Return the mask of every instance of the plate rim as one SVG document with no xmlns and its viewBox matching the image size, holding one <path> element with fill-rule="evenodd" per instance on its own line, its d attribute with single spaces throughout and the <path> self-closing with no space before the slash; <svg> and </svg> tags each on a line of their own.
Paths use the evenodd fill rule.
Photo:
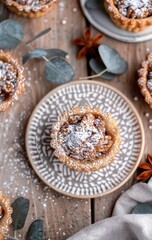
<svg viewBox="0 0 152 240">
<path fill-rule="evenodd" d="M 96 198 L 104 196 L 114 192 L 124 185 L 131 177 L 135 172 L 142 158 L 144 152 L 145 144 L 145 133 L 143 124 L 139 114 L 132 102 L 130 101 L 128 97 L 124 95 L 121 91 L 114 87 L 106 83 L 100 82 L 93 80 L 84 80 L 82 81 L 78 80 L 74 80 L 74 81 L 59 86 L 50 91 L 43 97 L 42 98 L 35 107 L 28 121 L 26 129 L 25 138 L 25 145 L 28 158 L 29 161 L 32 168 L 36 174 L 40 179 L 40 180 L 52 189 L 57 192 L 64 195 L 75 198 L 84 199 Z M 32 156 L 30 152 L 30 148 L 28 144 L 28 138 L 29 136 L 31 123 L 35 114 L 37 110 L 46 99 L 53 94 L 59 90 L 63 88 L 71 85 L 82 84 L 90 84 L 96 84 L 109 89 L 115 92 L 122 97 L 133 111 L 135 115 L 139 125 L 141 133 L 141 149 L 137 160 L 136 163 L 131 171 L 118 185 L 111 189 L 105 192 L 91 195 L 78 195 L 66 192 L 59 189 L 55 187 L 51 184 L 46 181 L 41 175 L 35 166 L 35 165 L 32 160 Z"/>
<path fill-rule="evenodd" d="M 138 43 L 147 41 L 152 40 L 152 33 L 146 35 L 141 37 L 135 36 L 130 37 L 130 39 L 127 39 L 127 37 L 124 37 L 120 35 L 118 35 L 109 31 L 109 29 L 107 32 L 106 28 L 104 29 L 105 28 L 100 29 L 99 24 L 99 23 L 96 24 L 94 19 L 93 21 L 91 16 L 85 7 L 86 0 L 80 0 L 80 4 L 82 11 L 84 15 L 88 20 L 91 24 L 93 26 L 99 31 L 104 33 L 106 35 L 112 38 L 123 42 L 132 43 Z"/>
</svg>

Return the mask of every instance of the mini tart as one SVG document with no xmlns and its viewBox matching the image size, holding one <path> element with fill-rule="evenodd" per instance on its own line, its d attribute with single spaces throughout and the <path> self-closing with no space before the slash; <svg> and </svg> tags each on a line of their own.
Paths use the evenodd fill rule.
<svg viewBox="0 0 152 240">
<path fill-rule="evenodd" d="M 10 199 L 3 195 L 1 191 L 0 192 L 0 240 L 3 240 L 4 236 L 5 235 L 7 234 L 9 230 L 9 226 L 12 222 L 12 218 L 11 217 L 12 211 Z"/>
<path fill-rule="evenodd" d="M 130 18 L 123 15 L 119 10 L 116 5 L 116 0 L 104 0 L 104 5 L 107 12 L 110 16 L 113 22 L 119 27 L 126 30 L 134 32 L 138 32 L 143 30 L 147 27 L 152 25 L 152 15 L 147 17 L 139 18 Z M 152 10 L 151 8 L 150 12 Z M 132 1 L 133 3 L 133 0 Z"/>
<path fill-rule="evenodd" d="M 19 95 L 24 91 L 24 82 L 23 71 L 23 67 L 19 65 L 18 60 L 13 57 L 10 53 L 6 53 L 1 50 L 0 51 L 0 111 L 5 111 L 13 105 L 16 100 L 17 100 Z"/>
<path fill-rule="evenodd" d="M 45 14 L 54 7 L 55 3 L 59 0 L 34 0 L 36 1 L 30 0 L 2 0 L 2 1 L 7 7 L 10 11 L 14 12 L 19 15 L 25 17 L 32 18 L 36 18 L 41 16 Z"/>
<path fill-rule="evenodd" d="M 139 75 L 138 84 L 139 86 L 142 94 L 145 98 L 145 100 L 149 105 L 152 110 L 152 53 L 149 53 L 147 56 L 147 57 L 146 61 L 143 61 L 139 70 L 138 71 L 138 77 Z"/>
<path fill-rule="evenodd" d="M 103 114 L 101 110 L 97 108 L 92 109 L 86 105 L 84 106 L 75 106 L 69 111 L 64 112 L 62 116 L 59 116 L 56 123 L 52 125 L 51 136 L 51 147 L 55 149 L 54 154 L 58 159 L 66 164 L 68 168 L 72 168 L 78 171 L 86 172 L 95 171 L 105 167 L 114 160 L 115 154 L 119 152 L 120 142 L 121 142 L 119 133 L 119 129 L 115 120 L 112 119 L 110 113 Z"/>
</svg>

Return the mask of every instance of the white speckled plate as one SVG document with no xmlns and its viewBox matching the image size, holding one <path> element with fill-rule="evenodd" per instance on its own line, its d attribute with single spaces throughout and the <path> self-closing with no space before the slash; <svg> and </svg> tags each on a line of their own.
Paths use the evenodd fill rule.
<svg viewBox="0 0 152 240">
<path fill-rule="evenodd" d="M 96 3 L 98 7 L 91 9 L 87 8 L 86 5 L 87 0 L 80 0 L 80 3 L 84 14 L 90 23 L 100 31 L 108 36 L 109 36 L 115 39 L 126 42 L 141 42 L 145 41 L 150 40 L 152 39 L 152 27 L 150 27 L 143 31 L 138 33 L 129 32 L 117 27 L 111 20 L 107 13 L 105 12 L 102 0 L 93 0 L 98 3 Z"/>
<path fill-rule="evenodd" d="M 105 84 L 93 81 L 76 81 L 61 86 L 48 93 L 40 102 L 35 109 L 29 121 L 26 134 L 26 148 L 30 162 L 34 170 L 41 179 L 50 187 L 59 192 L 73 197 L 82 198 L 88 198 L 101 196 L 111 192 L 117 189 L 127 181 L 135 171 L 141 159 L 144 147 L 144 132 L 141 120 L 137 112 L 129 100 L 119 91 Z M 50 146 L 50 133 L 51 125 L 63 111 L 68 110 L 73 106 L 88 103 L 92 107 L 99 107 L 105 112 L 111 112 L 113 118 L 116 119 L 120 128 L 120 132 L 122 140 L 120 153 L 116 157 L 113 163 L 106 167 L 96 172 L 88 173 L 79 173 L 72 169 L 67 169 L 66 165 L 59 161 L 54 155 L 54 153 Z"/>
</svg>

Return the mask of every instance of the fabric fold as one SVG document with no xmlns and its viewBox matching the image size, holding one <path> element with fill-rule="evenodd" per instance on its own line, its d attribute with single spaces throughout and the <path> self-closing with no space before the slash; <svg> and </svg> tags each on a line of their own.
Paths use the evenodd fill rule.
<svg viewBox="0 0 152 240">
<path fill-rule="evenodd" d="M 152 214 L 131 214 L 134 207 L 139 203 L 143 203 L 147 202 L 152 203 L 152 177 L 148 183 L 138 183 L 134 185 L 128 190 L 123 194 L 119 198 L 116 203 L 113 212 L 112 217 L 102 220 L 96 223 L 85 228 L 74 235 L 67 240 L 152 240 Z"/>
</svg>

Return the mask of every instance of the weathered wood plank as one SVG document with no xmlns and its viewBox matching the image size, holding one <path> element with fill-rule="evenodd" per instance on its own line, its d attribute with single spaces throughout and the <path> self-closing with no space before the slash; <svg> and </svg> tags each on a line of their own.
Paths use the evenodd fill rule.
<svg viewBox="0 0 152 240">
<path fill-rule="evenodd" d="M 136 44 L 132 44 L 120 42 L 116 41 L 116 40 L 105 37 L 104 42 L 110 46 L 116 49 L 121 55 L 128 63 L 128 69 L 125 74 L 118 76 L 114 81 L 110 81 L 103 80 L 103 82 L 106 82 L 111 85 L 117 88 L 129 98 L 136 108 L 142 120 L 144 127 L 146 135 L 145 155 L 143 157 L 143 161 L 148 153 L 152 153 L 151 144 L 152 132 L 149 128 L 150 124 L 150 119 L 152 119 L 152 112 L 149 107 L 144 101 L 144 99 L 140 92 L 139 88 L 137 84 L 137 71 L 139 67 L 142 60 L 146 58 L 147 50 L 151 48 L 151 41 Z M 111 213 L 116 200 L 120 196 L 122 192 L 126 190 L 132 185 L 135 180 L 135 175 L 125 185 L 115 192 L 104 197 L 95 200 L 95 221 L 98 221 L 107 217 L 111 216 Z M 149 116 L 148 118 L 144 115 L 149 112 Z M 135 100 L 137 96 L 137 102 Z"/>
<path fill-rule="evenodd" d="M 43 69 L 44 65 L 43 61 L 35 61 L 33 60 L 25 66 L 26 82 L 26 91 L 19 99 L 15 106 L 5 113 L 0 113 L 0 129 L 1 133 L 0 156 L 0 186 L 3 190 L 12 200 L 19 196 L 23 196 L 30 199 L 30 211 L 24 229 L 20 231 L 16 234 L 22 239 L 25 239 L 26 232 L 31 222 L 35 219 L 40 218 L 44 220 L 44 240 L 55 240 L 64 239 L 91 223 L 90 210 L 90 201 L 73 199 L 59 194 L 50 189 L 38 179 L 30 167 L 26 154 L 24 140 L 26 126 L 30 115 L 39 100 L 49 91 L 56 86 L 46 80 L 43 74 Z M 75 79 L 79 78 L 79 74 L 86 75 L 86 60 L 77 61 L 75 57 L 77 49 L 71 44 L 71 40 L 81 34 L 85 25 L 85 21 L 79 8 L 79 5 L 77 1 L 70 0 L 68 1 L 62 0 L 54 9 L 42 18 L 31 20 L 19 17 L 5 10 L 3 17 L 9 17 L 17 20 L 23 24 L 25 28 L 25 34 L 24 41 L 28 40 L 37 33 L 48 27 L 52 27 L 52 31 L 45 36 L 37 40 L 31 44 L 32 47 L 57 48 L 63 49 L 69 53 L 69 61 L 74 67 L 76 72 Z M 12 51 L 15 55 L 21 58 L 26 51 L 24 44 L 22 44 Z"/>
</svg>

